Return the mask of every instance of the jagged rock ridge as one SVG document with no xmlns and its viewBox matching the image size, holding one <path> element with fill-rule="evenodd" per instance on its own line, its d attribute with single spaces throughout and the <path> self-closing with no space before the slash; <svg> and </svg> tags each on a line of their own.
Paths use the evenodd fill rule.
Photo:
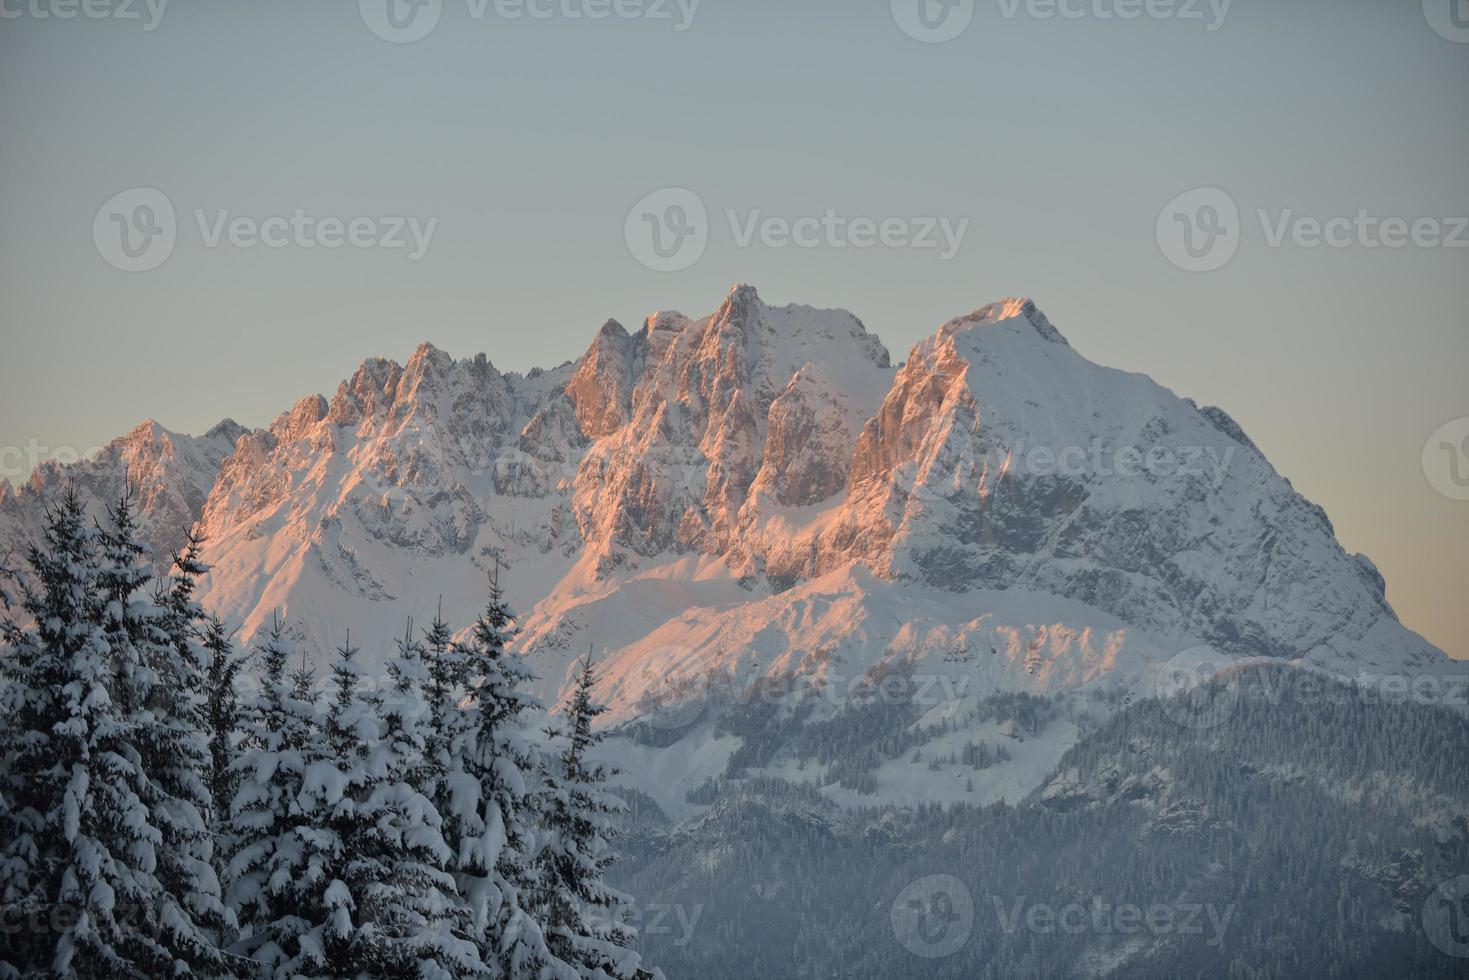
<svg viewBox="0 0 1469 980">
<path fill-rule="evenodd" d="M 1028 299 L 1003 300 L 946 323 L 894 368 L 884 346 L 851 313 L 765 304 L 751 286 L 737 286 L 707 318 L 656 312 L 633 334 L 609 320 L 580 360 L 523 375 L 501 372 L 483 355 L 459 361 L 425 343 L 403 364 L 371 358 L 329 398 L 312 394 L 256 432 L 226 422 L 197 440 L 145 424 L 84 465 L 42 468 L 17 494 L 0 491 L 0 530 L 9 542 L 35 535 L 44 498 L 68 478 L 99 502 L 120 492 L 124 470 L 139 484 L 151 545 L 160 557 L 197 521 L 214 567 L 203 599 L 249 636 L 279 608 L 317 652 L 333 649 L 350 626 L 368 658 L 385 656 L 408 614 L 424 622 L 438 605 L 464 624 L 482 601 L 483 573 L 496 557 L 510 567 L 511 595 L 523 611 L 522 649 L 538 658 L 548 701 L 558 697 L 568 658 L 596 644 L 604 661 L 603 693 L 618 721 L 638 717 L 681 682 L 717 674 L 744 686 L 777 674 L 837 679 L 897 667 L 962 674 L 984 691 L 1146 686 L 1149 671 L 1178 651 L 1202 642 L 1225 654 L 1290 659 L 1342 674 L 1439 669 L 1445 657 L 1395 620 L 1372 562 L 1342 550 L 1322 510 L 1296 494 L 1223 409 L 1200 408 L 1144 377 L 1088 362 Z"/>
</svg>

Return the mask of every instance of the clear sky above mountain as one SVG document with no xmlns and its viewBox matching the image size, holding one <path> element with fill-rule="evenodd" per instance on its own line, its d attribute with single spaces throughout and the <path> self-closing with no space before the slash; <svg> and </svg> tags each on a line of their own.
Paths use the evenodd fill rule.
<svg viewBox="0 0 1469 980">
<path fill-rule="evenodd" d="M 702 0 L 684 31 L 682 18 L 567 18 L 587 0 L 547 5 L 551 18 L 476 16 L 465 0 L 444 0 L 436 29 L 412 44 L 375 37 L 355 4 L 170 2 L 151 31 L 146 4 L 139 20 L 37 17 L 53 4 L 26 1 L 0 22 L 0 173 L 0 448 L 88 449 L 152 416 L 174 430 L 201 432 L 224 416 L 261 426 L 307 391 L 329 391 L 370 353 L 404 359 L 425 338 L 461 357 L 483 350 L 506 371 L 574 359 L 608 316 L 631 327 L 656 308 L 709 313 L 735 280 L 754 282 L 767 302 L 848 307 L 900 358 L 945 319 L 1006 295 L 1031 295 L 1081 353 L 1099 362 L 1148 374 L 1181 394 L 1225 407 L 1302 492 L 1325 507 L 1345 545 L 1375 558 L 1403 620 L 1458 657 L 1469 656 L 1469 613 L 1462 601 L 1469 504 L 1436 493 L 1420 464 L 1425 441 L 1444 422 L 1469 415 L 1469 247 L 1368 247 L 1357 230 L 1346 247 L 1269 241 L 1282 220 L 1348 218 L 1448 219 L 1469 214 L 1468 46 L 1435 32 L 1419 3 L 1313 0 L 1198 7 L 1202 18 L 1100 18 L 1117 0 L 1065 4 L 1082 17 L 1036 17 L 1045 5 L 979 1 L 965 31 L 947 43 L 923 44 L 901 30 L 887 0 Z M 437 222 L 421 259 L 402 249 L 209 246 L 220 212 L 260 221 L 301 211 L 311 218 L 400 217 Z M 748 221 L 823 216 L 969 220 L 955 256 L 924 248 L 781 245 L 760 233 L 740 244 Z M 158 188 L 178 211 L 177 246 L 149 272 L 121 272 L 98 254 L 93 222 L 109 197 L 136 187 Z M 686 187 L 708 208 L 708 248 L 690 268 L 664 274 L 645 267 L 624 238 L 629 211 L 645 194 Z M 1197 188 L 1220 188 L 1239 209 L 1239 250 L 1214 272 L 1183 271 L 1159 246 L 1160 214 L 1174 197 Z"/>
</svg>

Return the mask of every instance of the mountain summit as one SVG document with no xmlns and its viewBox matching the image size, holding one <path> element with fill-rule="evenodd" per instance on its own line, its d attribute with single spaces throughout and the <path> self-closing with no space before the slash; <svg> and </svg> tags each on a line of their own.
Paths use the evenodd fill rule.
<svg viewBox="0 0 1469 980">
<path fill-rule="evenodd" d="M 15 494 L 0 495 L 0 526 L 9 540 L 31 534 L 46 493 L 72 478 L 99 502 L 118 493 L 124 469 L 141 485 L 149 538 L 159 555 L 197 522 L 213 569 L 202 601 L 251 634 L 281 609 L 308 649 L 332 650 L 346 625 L 382 640 L 363 655 L 384 657 L 406 614 L 426 622 L 442 595 L 446 612 L 466 623 L 479 602 L 485 570 L 499 558 L 524 618 L 521 640 L 554 703 L 571 657 L 596 645 L 613 721 L 632 721 L 710 676 L 746 690 L 772 678 L 853 679 L 896 669 L 963 669 L 973 691 L 1146 690 L 1153 671 L 1177 652 L 1202 645 L 1223 656 L 1276 658 L 1346 676 L 1447 670 L 1444 655 L 1396 621 L 1373 563 L 1342 550 L 1323 511 L 1297 494 L 1223 409 L 1201 408 L 1143 376 L 1096 365 L 1076 352 L 1031 300 L 1007 298 L 950 321 L 914 347 L 900 368 L 857 318 L 843 311 L 766 304 L 750 285 L 739 285 L 705 318 L 659 311 L 633 333 L 608 320 L 579 360 L 524 375 L 500 372 L 484 355 L 459 361 L 426 343 L 404 365 L 373 357 L 329 397 L 311 395 L 252 433 L 226 422 L 198 440 L 144 425 L 85 464 L 43 468 Z"/>
</svg>

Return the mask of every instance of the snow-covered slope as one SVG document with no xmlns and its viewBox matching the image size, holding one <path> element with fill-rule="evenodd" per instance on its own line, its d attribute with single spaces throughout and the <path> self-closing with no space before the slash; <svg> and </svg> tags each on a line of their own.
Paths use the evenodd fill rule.
<svg viewBox="0 0 1469 980">
<path fill-rule="evenodd" d="M 905 701 L 934 732 L 987 717 L 984 701 L 1000 692 L 1072 692 L 1087 703 L 974 778 L 978 798 L 1019 798 L 1058 759 L 1096 704 L 1151 690 L 1160 663 L 1202 643 L 1221 655 L 1288 659 L 1342 675 L 1441 672 L 1458 668 L 1396 620 L 1372 562 L 1342 550 L 1323 511 L 1295 493 L 1223 410 L 1198 407 L 1146 378 L 1088 362 L 1028 300 L 1005 300 L 944 324 L 895 369 L 884 346 L 847 312 L 765 304 L 750 286 L 737 286 L 707 318 L 656 312 L 634 334 L 608 321 L 579 360 L 524 376 L 499 372 L 483 355 L 459 361 L 425 343 L 405 365 L 371 358 L 331 397 L 307 396 L 261 431 L 225 424 L 196 442 L 146 425 L 77 471 L 88 494 L 115 496 L 121 465 L 148 472 L 147 510 L 158 549 L 171 544 L 198 518 L 214 568 L 202 599 L 249 635 L 279 609 L 318 656 L 339 644 L 348 627 L 368 660 L 385 656 L 408 615 L 424 623 L 439 606 L 461 627 L 481 604 L 487 571 L 500 560 L 548 703 L 558 700 L 572 658 L 597 649 L 613 724 L 643 721 L 660 736 L 612 742 L 618 761 L 672 813 L 703 778 L 718 775 L 748 740 L 720 726 L 702 705 L 749 706 L 752 693 L 794 680 L 805 697 L 777 699 L 778 714 L 835 718 L 866 679 L 898 674 L 941 693 L 933 703 Z M 899 800 L 954 797 L 955 773 L 882 763 L 873 776 L 881 793 Z M 50 468 L 17 497 L 0 494 L 5 536 L 35 533 L 39 500 L 62 476 Z M 790 755 L 760 760 L 775 772 Z"/>
<path fill-rule="evenodd" d="M 222 464 L 246 430 L 228 418 L 198 438 L 171 432 L 152 420 L 144 421 L 124 436 L 117 438 L 90 458 L 68 466 L 48 461 L 37 468 L 26 482 L 14 489 L 0 479 L 0 562 L 19 568 L 17 558 L 27 543 L 37 540 L 44 523 L 45 509 L 68 484 L 75 486 L 95 516 L 102 517 L 129 487 L 141 524 L 141 538 L 158 564 L 164 564 L 198 520 Z"/>
</svg>

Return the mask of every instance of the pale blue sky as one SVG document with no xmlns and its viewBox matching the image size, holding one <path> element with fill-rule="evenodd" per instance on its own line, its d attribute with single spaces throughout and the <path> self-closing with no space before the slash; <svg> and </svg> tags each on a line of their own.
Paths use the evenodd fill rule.
<svg viewBox="0 0 1469 980">
<path fill-rule="evenodd" d="M 1469 415 L 1469 248 L 1270 248 L 1255 212 L 1414 218 L 1469 216 L 1469 46 L 1435 34 L 1417 0 L 1235 0 L 1217 31 L 1198 21 L 1038 18 L 981 0 L 965 33 L 945 44 L 920 44 L 898 29 L 887 0 L 703 0 L 685 32 L 666 21 L 472 18 L 465 0 L 445 0 L 437 29 L 415 44 L 388 44 L 368 31 L 355 2 L 170 2 L 154 31 L 139 21 L 37 18 L 55 0 L 5 0 L 0 27 L 0 350 L 0 446 L 95 446 L 149 416 L 176 430 L 200 432 L 223 416 L 261 426 L 307 391 L 329 391 L 367 354 L 404 358 L 425 338 L 461 357 L 483 350 L 504 370 L 576 358 L 608 316 L 632 325 L 658 307 L 707 313 L 734 280 L 754 282 L 768 301 L 848 307 L 900 357 L 942 320 L 1008 294 L 1032 295 L 1082 353 L 1229 410 L 1299 489 L 1328 510 L 1344 543 L 1378 561 L 1403 620 L 1458 656 L 1469 656 L 1464 556 L 1469 545 L 1469 505 L 1434 492 L 1419 462 L 1425 438 L 1444 421 Z M 725 208 L 771 215 L 936 216 L 971 220 L 962 249 L 947 263 L 932 250 L 738 247 L 722 215 Z M 193 211 L 239 215 L 408 216 L 439 222 L 422 260 L 398 250 L 205 247 Z M 624 219 L 637 199 L 667 185 L 694 189 L 714 217 L 708 250 L 689 270 L 658 274 L 639 265 L 623 240 Z M 138 186 L 163 190 L 179 213 L 178 245 L 158 269 L 128 274 L 107 265 L 92 242 L 93 216 L 113 194 Z M 1160 210 L 1174 196 L 1200 186 L 1224 189 L 1242 212 L 1239 252 L 1219 271 L 1188 274 L 1168 262 L 1154 238 Z"/>
</svg>

